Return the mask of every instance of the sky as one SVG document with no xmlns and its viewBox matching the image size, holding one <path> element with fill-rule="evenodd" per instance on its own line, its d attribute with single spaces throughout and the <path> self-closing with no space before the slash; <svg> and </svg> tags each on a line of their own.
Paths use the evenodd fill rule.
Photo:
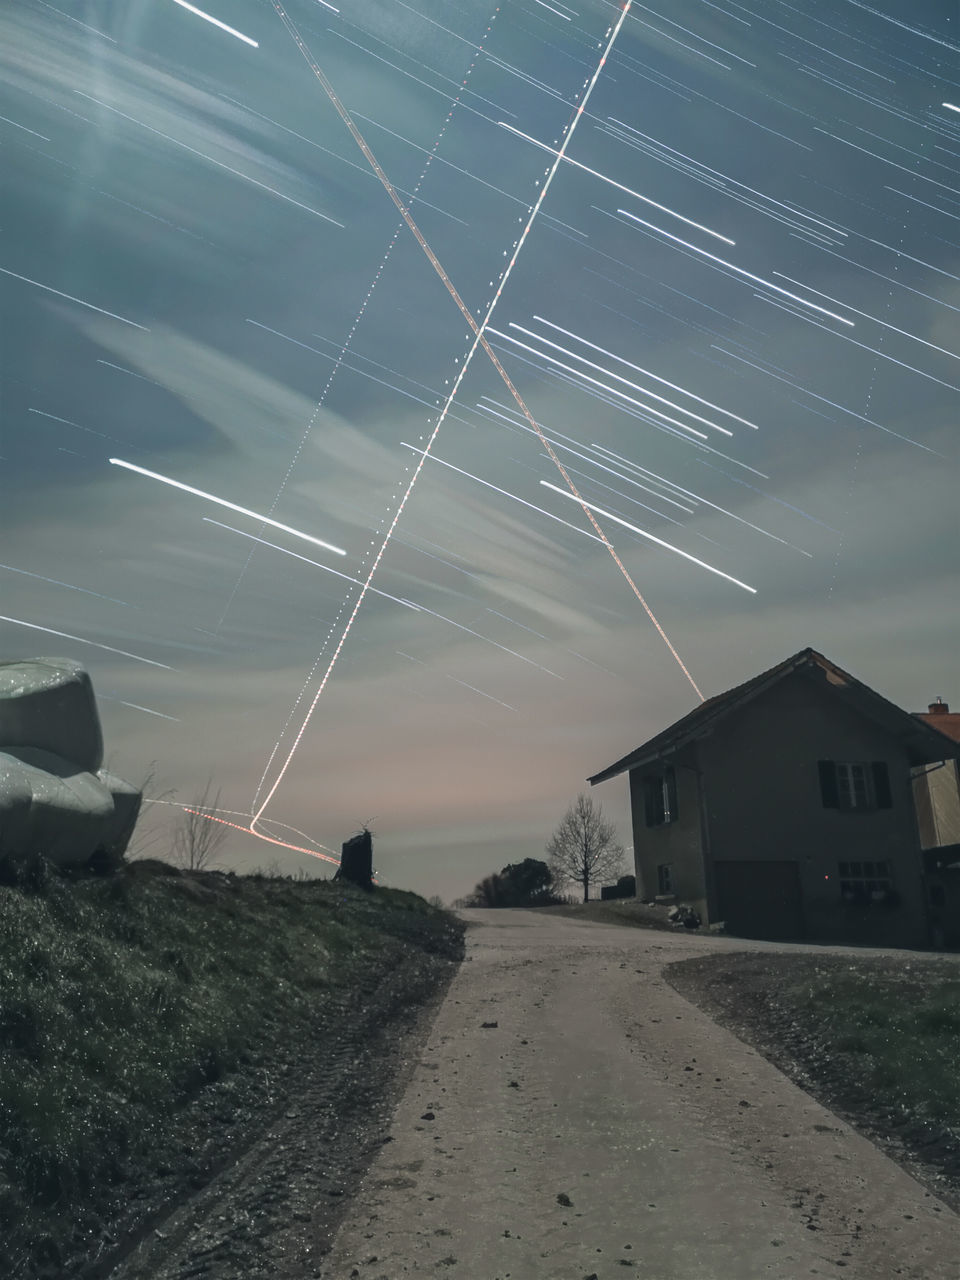
<svg viewBox="0 0 960 1280">
<path fill-rule="evenodd" d="M 288 0 L 61 0 L 12 0 L 0 9 L 0 656 L 67 656 L 84 662 L 96 689 L 110 768 L 137 783 L 152 774 L 141 848 L 163 854 L 180 810 L 210 783 L 229 827 L 221 865 L 331 875 L 341 842 L 368 823 L 380 882 L 451 900 L 506 863 L 537 856 L 591 776 L 710 698 L 809 645 L 908 711 L 960 700 L 957 652 L 957 408 L 960 385 L 960 19 L 949 0 L 676 0 L 624 5 L 594 0 Z M 621 776 L 591 792 L 631 847 L 627 778 Z"/>
</svg>

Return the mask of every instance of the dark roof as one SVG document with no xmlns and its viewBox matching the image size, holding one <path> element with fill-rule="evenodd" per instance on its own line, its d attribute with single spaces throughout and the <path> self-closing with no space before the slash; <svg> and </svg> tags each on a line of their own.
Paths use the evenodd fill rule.
<svg viewBox="0 0 960 1280">
<path fill-rule="evenodd" d="M 942 712 L 938 713 L 923 712 L 919 713 L 912 713 L 914 717 L 935 728 L 956 742 L 960 742 L 960 713 L 952 712 Z"/>
<path fill-rule="evenodd" d="M 726 692 L 709 699 L 666 729 L 588 780 L 593 785 L 632 769 L 671 755 L 695 739 L 707 736 L 726 716 L 795 672 L 805 670 L 820 674 L 839 698 L 853 709 L 875 721 L 901 741 L 913 765 L 960 757 L 960 746 L 928 723 L 932 717 L 904 711 L 837 666 L 812 648 L 806 648 L 779 664 Z"/>
</svg>

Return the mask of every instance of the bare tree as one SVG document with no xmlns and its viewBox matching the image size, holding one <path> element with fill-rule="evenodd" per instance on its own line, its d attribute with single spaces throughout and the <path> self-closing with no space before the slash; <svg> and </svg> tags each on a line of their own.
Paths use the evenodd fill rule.
<svg viewBox="0 0 960 1280">
<path fill-rule="evenodd" d="M 619 874 L 623 865 L 624 849 L 617 839 L 615 826 L 602 818 L 602 806 L 594 804 L 592 798 L 581 793 L 568 810 L 546 847 L 550 868 L 557 883 L 578 883 L 583 885 L 583 902 L 589 901 L 589 885 L 597 880 L 610 879 Z"/>
<path fill-rule="evenodd" d="M 177 865 L 186 870 L 201 871 L 210 869 L 214 858 L 228 835 L 228 827 L 214 817 L 219 810 L 220 791 L 210 800 L 211 780 L 207 781 L 202 793 L 192 805 L 184 806 L 180 822 L 174 833 L 173 846 L 173 857 Z"/>
</svg>

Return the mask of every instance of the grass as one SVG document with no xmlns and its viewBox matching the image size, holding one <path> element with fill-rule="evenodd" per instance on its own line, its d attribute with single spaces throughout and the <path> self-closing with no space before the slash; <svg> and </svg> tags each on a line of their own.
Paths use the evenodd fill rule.
<svg viewBox="0 0 960 1280">
<path fill-rule="evenodd" d="M 960 1130 L 960 982 L 955 967 L 948 974 L 938 966 L 926 976 L 928 965 L 909 965 L 895 969 L 867 964 L 826 966 L 815 964 L 809 977 L 786 984 L 780 998 L 798 1011 L 813 1037 L 854 1060 L 851 1065 L 860 1088 L 873 1096 L 877 1107 Z"/>
<path fill-rule="evenodd" d="M 317 1019 L 318 993 L 348 988 L 355 965 L 383 951 L 386 937 L 429 937 L 433 925 L 441 950 L 451 917 L 413 894 L 379 887 L 370 894 L 338 882 L 180 872 L 152 860 L 127 864 L 116 875 L 67 879 L 45 869 L 0 889 L 0 1224 L 0 1274 L 13 1274 L 13 1259 L 4 1260 L 3 1237 L 56 1237 L 57 1223 L 96 1186 L 122 1184 L 160 1142 L 167 1119 L 205 1085 L 226 1075 L 278 1039 Z"/>
</svg>

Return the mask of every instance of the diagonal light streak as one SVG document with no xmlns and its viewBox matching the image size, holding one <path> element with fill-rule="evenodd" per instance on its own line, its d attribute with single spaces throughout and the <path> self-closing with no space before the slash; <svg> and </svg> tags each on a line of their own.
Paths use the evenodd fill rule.
<svg viewBox="0 0 960 1280">
<path fill-rule="evenodd" d="M 549 171 L 481 324 L 477 323 L 401 199 L 330 82 L 279 0 L 270 1 L 329 99 L 450 294 L 475 337 L 463 361 L 421 457 L 402 496 L 311 703 L 276 779 L 251 821 L 251 831 L 276 792 L 294 756 L 341 651 L 370 584 L 429 453 L 478 348 L 482 347 L 538 435 L 574 495 L 579 499 L 579 493 L 483 334 L 486 328 L 556 174 L 594 88 L 630 10 L 632 0 L 624 0 L 620 15 L 612 28 L 603 53 L 577 107 L 559 151 Z M 586 504 L 581 502 L 582 508 L 702 701 L 704 697 Z"/>
<path fill-rule="evenodd" d="M 625 520 L 591 503 L 589 506 L 598 513 L 664 548 L 673 552 L 755 595 L 757 590 L 718 569 L 645 531 Z M 573 495 L 541 479 L 540 484 L 566 498 L 572 498 Z"/>
<path fill-rule="evenodd" d="M 249 517 L 342 556 L 347 555 L 346 551 L 320 539 L 274 520 L 264 515 L 171 478 L 117 458 L 109 458 L 110 463 L 178 489 Z"/>
<path fill-rule="evenodd" d="M 854 327 L 854 322 L 785 289 L 767 280 L 741 268 L 650 223 L 623 209 L 617 209 L 617 213 L 627 217 L 633 221 L 658 233 L 694 252 L 766 288 L 771 289 L 807 307 L 850 327 Z"/>
<path fill-rule="evenodd" d="M 148 659 L 144 657 L 97 642 L 37 624 L 14 618 L 0 615 L 0 622 L 4 622 L 43 632 L 57 637 L 92 646 L 105 651 L 130 658 L 140 662 L 167 670 L 174 670 L 168 665 Z"/>
<path fill-rule="evenodd" d="M 599 179 L 668 215 L 729 245 L 734 246 L 735 241 L 647 197 L 601 173 L 565 155 L 567 163 Z M 556 150 L 525 133 L 499 120 L 498 125 L 542 150 L 554 156 L 558 154 Z"/>
<path fill-rule="evenodd" d="M 259 48 L 259 43 L 206 12 L 189 3 L 185 0 L 172 0 L 179 6 L 254 48 Z"/>
<path fill-rule="evenodd" d="M 577 526 L 572 524 L 500 487 L 446 461 L 431 453 L 429 456 L 431 460 L 450 469 L 523 505 L 539 513 L 557 521 L 581 535 L 596 541 L 602 540 Z M 401 441 L 401 445 L 410 449 L 414 452 L 426 456 L 426 451 L 418 449 L 406 442 Z"/>
</svg>

